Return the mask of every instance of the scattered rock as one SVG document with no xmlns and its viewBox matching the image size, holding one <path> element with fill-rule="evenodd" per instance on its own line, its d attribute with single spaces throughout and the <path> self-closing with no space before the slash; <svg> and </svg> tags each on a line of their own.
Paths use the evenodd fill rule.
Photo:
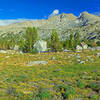
<svg viewBox="0 0 100 100">
<path fill-rule="evenodd" d="M 81 61 L 80 64 L 85 64 L 85 61 Z"/>
<path fill-rule="evenodd" d="M 73 56 L 73 54 L 69 54 L 69 56 Z"/>
<path fill-rule="evenodd" d="M 70 56 L 67 57 L 70 58 Z"/>
<path fill-rule="evenodd" d="M 52 57 L 51 60 L 56 60 L 56 57 Z"/>
<path fill-rule="evenodd" d="M 80 56 L 76 56 L 76 58 L 80 59 L 82 57 Z"/>
<path fill-rule="evenodd" d="M 4 50 L 0 50 L 0 53 L 5 53 L 3 54 L 8 53 Z"/>
<path fill-rule="evenodd" d="M 65 49 L 64 52 L 71 52 L 71 50 Z"/>
<path fill-rule="evenodd" d="M 4 58 L 9 58 L 11 56 L 7 56 Z"/>
<path fill-rule="evenodd" d="M 89 73 L 85 72 L 83 72 L 81 73 L 87 75 Z"/>
<path fill-rule="evenodd" d="M 39 64 L 41 64 L 45 65 L 49 63 L 46 61 L 33 61 L 29 63 L 28 62 L 27 66 L 31 66 Z"/>
<path fill-rule="evenodd" d="M 84 42 L 82 42 L 81 45 L 84 50 L 87 49 L 88 49 L 88 45 Z"/>
<path fill-rule="evenodd" d="M 83 98 L 76 98 L 73 100 L 83 100 Z"/>
<path fill-rule="evenodd" d="M 92 79 L 92 76 L 86 76 L 89 74 L 84 74 L 82 77 L 82 79 L 84 79 L 88 80 Z"/>
<path fill-rule="evenodd" d="M 94 48 L 90 48 L 91 51 L 95 51 L 97 49 Z"/>
<path fill-rule="evenodd" d="M 89 60 L 91 60 L 93 63 L 94 59 L 93 58 Z"/>
<path fill-rule="evenodd" d="M 100 50 L 100 46 L 94 48 L 97 50 Z"/>
<path fill-rule="evenodd" d="M 84 61 L 88 62 L 90 60 L 87 59 Z"/>
<path fill-rule="evenodd" d="M 87 56 L 87 58 L 91 59 L 91 56 Z"/>
<path fill-rule="evenodd" d="M 96 47 L 91 47 L 93 48 L 89 47 L 89 48 L 91 51 L 100 50 L 100 46 Z"/>
<path fill-rule="evenodd" d="M 77 58 L 77 62 L 80 62 L 82 60 L 78 59 Z"/>
<path fill-rule="evenodd" d="M 100 53 L 97 53 L 96 56 L 99 57 L 100 57 Z"/>
<path fill-rule="evenodd" d="M 79 45 L 76 46 L 76 51 L 78 52 L 82 52 L 82 47 Z"/>
<path fill-rule="evenodd" d="M 80 53 L 76 54 L 78 56 L 81 54 L 78 54 Z"/>
<path fill-rule="evenodd" d="M 21 54 L 23 54 L 23 52 L 21 51 L 18 52 Z"/>
<path fill-rule="evenodd" d="M 18 51 L 19 50 L 19 46 L 17 45 L 15 45 L 14 48 L 15 51 Z"/>
<path fill-rule="evenodd" d="M 85 50 L 88 49 L 88 45 L 87 44 L 83 46 L 84 51 Z"/>
</svg>

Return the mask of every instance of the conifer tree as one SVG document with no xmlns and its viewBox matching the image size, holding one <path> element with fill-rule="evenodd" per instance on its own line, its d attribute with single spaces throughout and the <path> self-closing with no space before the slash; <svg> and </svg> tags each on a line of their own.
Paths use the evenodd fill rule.
<svg viewBox="0 0 100 100">
<path fill-rule="evenodd" d="M 25 38 L 25 42 L 22 42 L 26 44 L 24 45 L 25 49 L 28 49 L 25 51 L 31 51 L 33 47 L 33 46 L 38 39 L 38 35 L 37 30 L 35 27 L 31 28 L 32 27 L 28 27 L 26 30 L 26 33 L 24 37 Z"/>
<path fill-rule="evenodd" d="M 65 48 L 69 49 L 69 39 L 67 38 L 65 42 Z"/>
<path fill-rule="evenodd" d="M 52 30 L 51 41 L 51 46 L 52 50 L 56 52 L 57 50 L 61 50 L 62 46 L 59 38 L 56 30 L 54 30 L 56 29 Z"/>
<path fill-rule="evenodd" d="M 73 34 L 70 35 L 69 44 L 69 48 L 73 50 L 74 48 L 74 38 Z"/>
<path fill-rule="evenodd" d="M 80 44 L 80 36 L 79 32 L 77 32 L 75 38 L 74 42 L 75 40 L 74 44 L 74 48 L 75 47 Z"/>
</svg>

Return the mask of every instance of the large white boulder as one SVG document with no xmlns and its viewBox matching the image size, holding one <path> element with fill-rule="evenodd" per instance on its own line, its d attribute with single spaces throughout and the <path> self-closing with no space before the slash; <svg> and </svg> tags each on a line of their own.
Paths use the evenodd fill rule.
<svg viewBox="0 0 100 100">
<path fill-rule="evenodd" d="M 4 50 L 0 50 L 0 53 L 5 53 L 3 54 L 8 53 Z"/>
<path fill-rule="evenodd" d="M 15 51 L 18 51 L 19 50 L 19 46 L 17 45 L 15 45 L 14 48 Z"/>
<path fill-rule="evenodd" d="M 83 49 L 88 49 L 88 45 L 84 42 L 82 42 L 81 45 Z"/>
<path fill-rule="evenodd" d="M 81 52 L 83 48 L 79 45 L 76 46 L 76 51 L 79 52 Z"/>
<path fill-rule="evenodd" d="M 88 45 L 86 43 L 84 46 L 83 44 L 83 49 L 88 49 Z"/>
<path fill-rule="evenodd" d="M 34 45 L 34 48 L 36 48 L 38 52 L 43 52 L 47 50 L 47 42 L 42 40 L 38 40 Z"/>
</svg>

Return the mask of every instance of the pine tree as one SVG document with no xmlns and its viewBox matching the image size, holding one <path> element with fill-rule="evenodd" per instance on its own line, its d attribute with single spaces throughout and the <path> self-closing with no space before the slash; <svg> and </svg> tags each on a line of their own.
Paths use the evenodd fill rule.
<svg viewBox="0 0 100 100">
<path fill-rule="evenodd" d="M 75 40 L 74 44 L 74 48 L 75 47 L 80 44 L 80 35 L 78 31 L 75 35 L 76 35 L 75 38 L 74 42 Z"/>
<path fill-rule="evenodd" d="M 70 35 L 69 44 L 69 48 L 73 50 L 74 50 L 74 38 L 73 34 Z"/>
<path fill-rule="evenodd" d="M 69 49 L 69 39 L 67 38 L 65 42 L 65 48 Z"/>
<path fill-rule="evenodd" d="M 62 46 L 59 38 L 56 30 L 54 30 L 56 29 L 52 30 L 51 41 L 51 46 L 52 50 L 56 52 L 57 50 L 61 50 Z"/>
<path fill-rule="evenodd" d="M 38 39 L 38 35 L 37 30 L 35 27 L 31 28 L 32 27 L 28 27 L 26 30 L 26 33 L 24 37 L 25 38 L 25 42 L 22 42 L 26 44 L 24 45 L 25 47 L 23 48 L 27 49 L 26 48 L 28 49 L 24 51 L 31 51 L 33 47 L 33 46 Z"/>
</svg>

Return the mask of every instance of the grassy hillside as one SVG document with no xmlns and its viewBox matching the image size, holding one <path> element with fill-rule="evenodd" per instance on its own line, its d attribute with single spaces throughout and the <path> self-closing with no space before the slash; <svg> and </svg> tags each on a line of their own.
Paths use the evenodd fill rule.
<svg viewBox="0 0 100 100">
<path fill-rule="evenodd" d="M 98 57 L 100 51 L 85 51 L 81 53 L 72 52 L 48 53 L 34 54 L 36 55 L 29 54 L 9 53 L 4 54 L 0 53 L 0 100 L 76 100 L 80 98 L 80 99 L 85 100 L 99 100 L 100 98 L 100 60 L 99 55 Z M 46 61 L 49 63 L 45 65 L 40 64 L 29 66 L 28 65 L 28 64 L 33 61 Z"/>
</svg>

